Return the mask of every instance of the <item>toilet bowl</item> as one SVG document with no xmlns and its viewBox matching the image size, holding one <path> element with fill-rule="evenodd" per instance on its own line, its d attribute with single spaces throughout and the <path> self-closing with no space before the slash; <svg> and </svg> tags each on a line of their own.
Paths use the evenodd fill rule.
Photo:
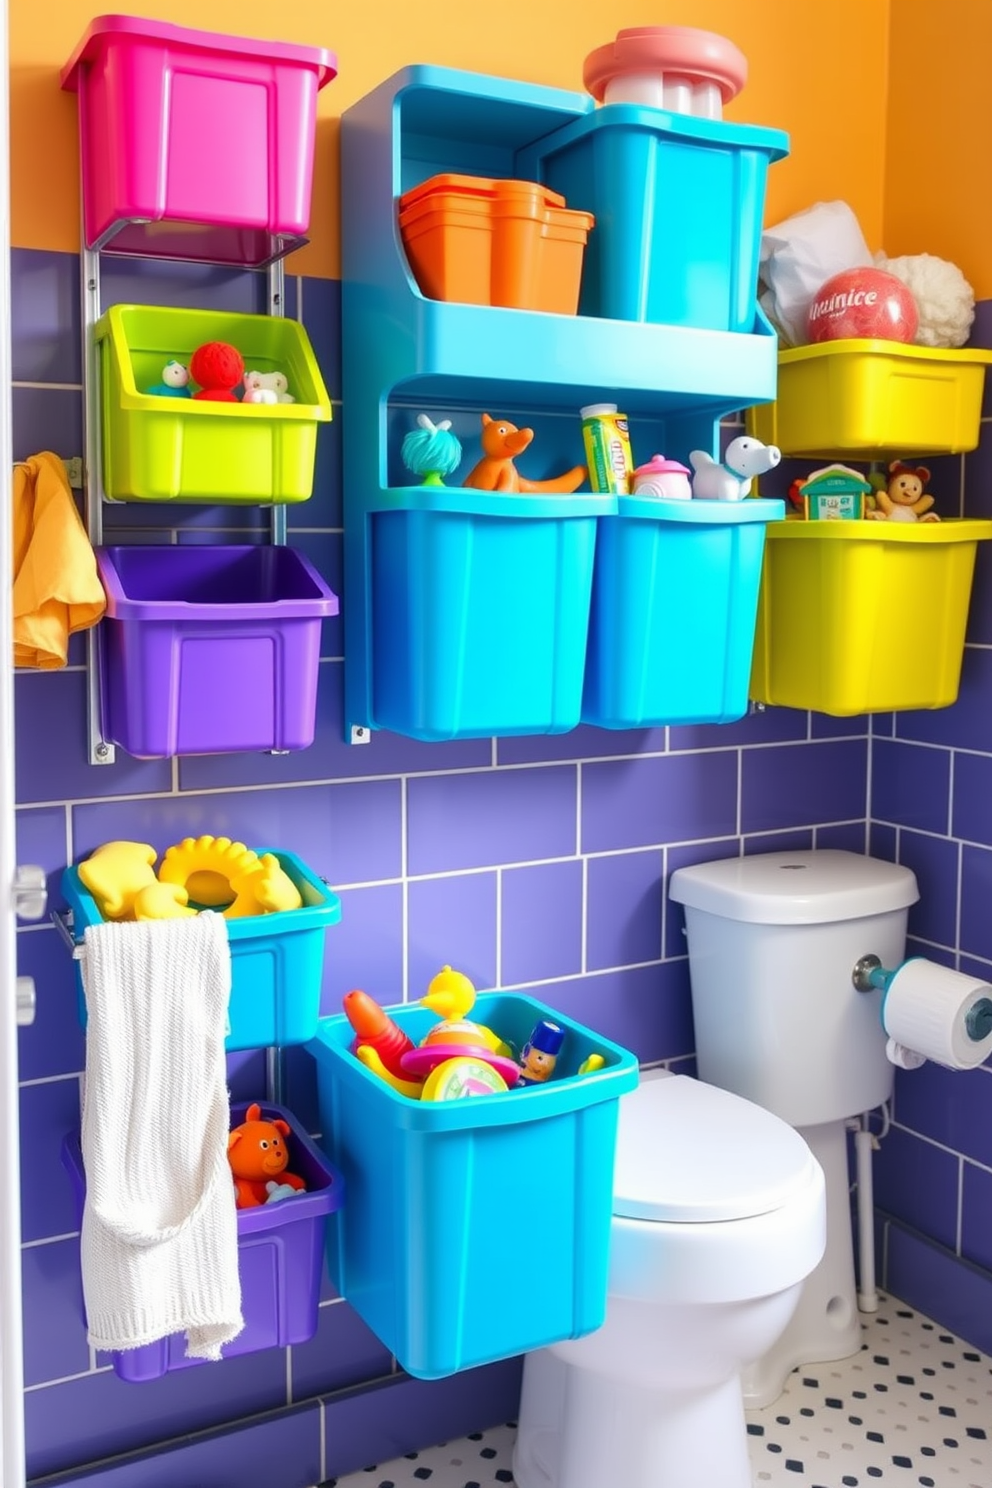
<svg viewBox="0 0 992 1488">
<path fill-rule="evenodd" d="M 892 1098 L 894 1072 L 881 1019 L 882 991 L 859 992 L 851 973 L 869 952 L 885 966 L 898 966 L 905 955 L 908 909 L 920 897 L 914 875 L 905 867 L 835 848 L 748 855 L 682 867 L 670 877 L 669 898 L 684 907 L 698 1070 L 702 1079 L 763 1107 L 798 1130 L 824 1171 L 827 1195 L 827 1242 L 823 1258 L 806 1282 L 793 1317 L 772 1348 L 745 1369 L 742 1382 L 746 1408 L 761 1408 L 778 1397 L 793 1367 L 849 1357 L 862 1347 L 851 1226 L 847 1123 Z"/>
<path fill-rule="evenodd" d="M 513 1472 L 518 1488 L 745 1488 L 751 1485 L 740 1380 L 742 1365 L 764 1353 L 786 1326 L 799 1297 L 803 1279 L 816 1267 L 826 1243 L 824 1174 L 803 1140 L 787 1123 L 736 1095 L 683 1076 L 653 1071 L 620 1103 L 606 1319 L 594 1333 L 526 1356 Z"/>
</svg>

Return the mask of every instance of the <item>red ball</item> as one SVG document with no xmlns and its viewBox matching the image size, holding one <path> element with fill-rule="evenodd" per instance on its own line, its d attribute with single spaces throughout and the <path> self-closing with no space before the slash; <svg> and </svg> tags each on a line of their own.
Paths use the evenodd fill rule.
<svg viewBox="0 0 992 1488">
<path fill-rule="evenodd" d="M 194 351 L 189 364 L 190 377 L 203 389 L 210 391 L 230 391 L 242 380 L 244 373 L 244 363 L 240 353 L 230 344 L 218 341 L 203 344 Z"/>
<path fill-rule="evenodd" d="M 835 275 L 825 282 L 815 296 L 808 311 L 807 326 L 808 340 L 813 343 L 847 338 L 882 339 L 911 343 L 917 331 L 918 311 L 914 297 L 905 284 L 895 276 L 875 268 L 855 268 Z"/>
</svg>

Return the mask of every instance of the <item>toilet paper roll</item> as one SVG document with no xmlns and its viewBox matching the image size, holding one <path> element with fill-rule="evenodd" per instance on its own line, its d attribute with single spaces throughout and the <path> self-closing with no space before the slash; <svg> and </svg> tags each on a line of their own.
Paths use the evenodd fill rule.
<svg viewBox="0 0 992 1488">
<path fill-rule="evenodd" d="M 920 958 L 905 962 L 893 975 L 884 994 L 881 1017 L 886 1034 L 897 1043 L 951 1069 L 969 1069 L 981 1064 L 992 1052 L 992 985 Z"/>
</svg>

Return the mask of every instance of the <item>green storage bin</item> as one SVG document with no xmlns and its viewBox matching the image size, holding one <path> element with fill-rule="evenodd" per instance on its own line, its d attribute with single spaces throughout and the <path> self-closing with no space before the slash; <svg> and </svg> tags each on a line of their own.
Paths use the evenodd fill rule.
<svg viewBox="0 0 992 1488">
<path fill-rule="evenodd" d="M 104 491 L 110 499 L 125 501 L 186 501 L 248 504 L 301 502 L 312 495 L 317 425 L 331 419 L 331 404 L 309 341 L 298 321 L 268 316 L 118 304 L 106 312 L 94 327 L 101 365 L 103 469 Z M 172 359 L 187 365 L 197 346 L 212 341 L 230 342 L 243 355 L 246 369 L 285 373 L 293 404 L 245 404 L 160 396 L 142 391 L 160 382 L 164 365 Z"/>
</svg>

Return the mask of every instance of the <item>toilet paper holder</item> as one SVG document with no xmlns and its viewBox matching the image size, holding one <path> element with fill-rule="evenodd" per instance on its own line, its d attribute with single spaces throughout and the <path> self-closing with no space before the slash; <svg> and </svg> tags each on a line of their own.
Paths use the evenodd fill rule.
<svg viewBox="0 0 992 1488">
<path fill-rule="evenodd" d="M 911 962 L 907 961 L 892 969 L 883 967 L 880 958 L 873 954 L 866 954 L 857 961 L 852 971 L 852 982 L 856 990 L 863 993 L 879 990 L 886 995 L 893 980 Z M 966 1039 L 976 1046 L 987 1042 L 992 1036 L 992 997 L 981 995 L 969 1006 L 963 1016 L 963 1031 Z M 893 1038 L 885 1017 L 885 1004 L 884 999 L 881 1010 L 881 1020 L 884 1031 L 890 1035 L 887 1053 L 892 1062 L 907 1068 L 917 1067 L 925 1061 L 926 1056 L 903 1045 Z M 954 1067 L 971 1067 L 970 1062 L 967 1066 L 958 1064 Z"/>
</svg>

